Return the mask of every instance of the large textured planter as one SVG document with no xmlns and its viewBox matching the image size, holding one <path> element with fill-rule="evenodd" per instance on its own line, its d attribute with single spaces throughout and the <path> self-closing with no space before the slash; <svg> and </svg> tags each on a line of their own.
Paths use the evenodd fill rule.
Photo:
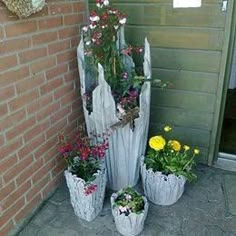
<svg viewBox="0 0 236 236">
<path fill-rule="evenodd" d="M 67 185 L 69 189 L 70 196 L 70 200 L 75 213 L 78 217 L 87 221 L 91 221 L 101 212 L 103 205 L 105 193 L 106 181 L 106 170 L 107 169 L 103 168 L 102 169 L 98 171 L 95 175 L 96 175 L 96 179 L 91 183 L 97 185 L 97 190 L 92 193 L 88 195 L 85 194 L 85 182 L 83 179 L 79 178 L 75 175 L 73 175 L 67 170 L 65 170 L 64 174 L 65 176 Z"/>
<path fill-rule="evenodd" d="M 147 216 L 148 210 L 149 205 L 147 200 L 146 197 L 143 197 L 145 203 L 143 212 L 140 214 L 138 214 L 132 213 L 127 216 L 124 214 L 120 214 L 118 207 L 112 208 L 112 214 L 114 218 L 116 227 L 119 233 L 125 236 L 132 236 L 140 234 L 144 227 L 144 223 Z M 114 202 L 117 197 L 117 193 L 113 193 L 111 197 L 111 204 L 113 207 Z"/>
<path fill-rule="evenodd" d="M 140 157 L 145 153 L 148 131 L 150 111 L 150 82 L 145 82 L 142 87 L 141 93 L 139 97 L 139 117 L 134 120 L 134 127 L 133 129 L 129 123 L 122 127 L 119 127 L 111 130 L 111 135 L 109 138 L 109 149 L 106 156 L 106 164 L 108 176 L 108 187 L 114 190 L 120 189 L 126 186 L 133 186 L 137 184 L 139 176 L 139 171 Z M 103 68 L 99 63 L 98 68 L 99 73 L 98 86 L 93 90 L 92 99 L 93 109 L 91 113 L 89 113 L 86 107 L 86 101 L 83 99 L 83 107 L 86 124 L 88 132 L 94 131 L 98 133 L 106 132 L 108 130 L 120 121 L 117 115 L 117 110 L 115 102 L 111 92 L 111 89 L 104 77 L 104 72 Z M 82 95 L 85 94 L 87 85 L 86 78 L 84 55 L 84 43 L 82 39 L 77 50 L 80 77 L 81 91 Z M 145 50 L 143 68 L 144 66 L 144 74 L 146 79 L 151 79 L 151 74 L 150 51 L 150 46 L 147 40 L 145 40 Z M 125 45 L 123 31 L 121 31 L 120 41 L 119 45 Z"/>
<path fill-rule="evenodd" d="M 171 205 L 178 201 L 178 200 L 182 195 L 184 191 L 184 186 L 186 181 L 185 177 L 181 176 L 177 176 L 173 174 L 166 175 L 161 172 L 155 172 L 154 173 L 152 169 L 146 169 L 146 164 L 144 164 L 144 156 L 142 156 L 141 161 L 141 170 L 142 182 L 145 194 L 145 195 L 149 200 L 155 204 L 162 205 Z"/>
</svg>

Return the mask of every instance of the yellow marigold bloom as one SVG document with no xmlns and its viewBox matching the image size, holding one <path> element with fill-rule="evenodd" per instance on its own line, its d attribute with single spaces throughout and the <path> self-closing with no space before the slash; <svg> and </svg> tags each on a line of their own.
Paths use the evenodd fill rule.
<svg viewBox="0 0 236 236">
<path fill-rule="evenodd" d="M 198 155 L 200 152 L 200 150 L 198 149 L 194 149 L 194 154 Z"/>
<path fill-rule="evenodd" d="M 166 144 L 166 143 L 165 139 L 161 136 L 153 136 L 155 137 L 151 137 L 149 140 L 149 146 L 153 149 L 157 151 L 161 151 L 160 150 L 164 149 L 164 148 Z"/>
<path fill-rule="evenodd" d="M 191 148 L 189 146 L 185 145 L 183 147 L 185 151 L 187 151 Z"/>
<path fill-rule="evenodd" d="M 164 129 L 165 132 L 168 132 L 172 130 L 173 129 L 169 126 L 165 126 Z"/>
<path fill-rule="evenodd" d="M 181 150 L 181 146 L 180 142 L 179 142 L 176 140 L 173 140 L 169 141 L 169 144 L 174 151 L 180 151 Z"/>
</svg>

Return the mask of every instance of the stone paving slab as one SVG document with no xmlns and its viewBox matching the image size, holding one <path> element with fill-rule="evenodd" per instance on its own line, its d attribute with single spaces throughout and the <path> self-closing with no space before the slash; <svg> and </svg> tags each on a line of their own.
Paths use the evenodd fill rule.
<svg viewBox="0 0 236 236">
<path fill-rule="evenodd" d="M 236 236 L 236 217 L 233 210 L 229 212 L 227 206 L 234 206 L 234 200 L 232 200 L 234 192 L 231 185 L 236 182 L 236 174 L 203 166 L 199 166 L 197 171 L 198 179 L 195 183 L 186 185 L 184 194 L 178 202 L 171 206 L 160 206 L 150 203 L 149 212 L 145 224 L 144 230 L 139 236 Z M 32 219 L 29 223 L 17 236 L 96 236 L 116 236 L 120 235 L 116 230 L 110 207 L 110 199 L 111 191 L 107 191 L 103 209 L 100 215 L 93 221 L 89 223 L 77 218 L 74 213 L 70 203 L 68 190 L 64 182 L 52 197 Z M 142 187 L 139 185 L 135 187 L 142 193 Z"/>
<path fill-rule="evenodd" d="M 230 214 L 235 215 L 236 215 L 236 175 L 230 175 L 226 174 L 224 177 L 225 185 L 225 189 L 227 201 L 227 206 L 230 213 Z"/>
</svg>

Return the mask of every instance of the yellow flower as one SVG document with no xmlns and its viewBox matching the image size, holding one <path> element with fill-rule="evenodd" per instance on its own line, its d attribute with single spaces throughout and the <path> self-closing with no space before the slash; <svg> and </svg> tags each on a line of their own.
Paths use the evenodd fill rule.
<svg viewBox="0 0 236 236">
<path fill-rule="evenodd" d="M 168 132 L 172 130 L 173 129 L 169 126 L 165 126 L 164 129 L 165 132 Z"/>
<path fill-rule="evenodd" d="M 181 149 L 181 144 L 176 140 L 170 140 L 168 143 L 171 148 L 175 151 L 180 151 Z"/>
<path fill-rule="evenodd" d="M 183 147 L 185 151 L 187 151 L 191 148 L 189 146 L 185 145 Z"/>
<path fill-rule="evenodd" d="M 194 154 L 198 155 L 200 152 L 200 150 L 198 149 L 194 149 Z"/>
<path fill-rule="evenodd" d="M 157 151 L 164 149 L 164 148 L 166 144 L 166 143 L 165 139 L 161 136 L 153 136 L 155 137 L 151 137 L 149 141 L 149 146 L 153 149 Z"/>
</svg>

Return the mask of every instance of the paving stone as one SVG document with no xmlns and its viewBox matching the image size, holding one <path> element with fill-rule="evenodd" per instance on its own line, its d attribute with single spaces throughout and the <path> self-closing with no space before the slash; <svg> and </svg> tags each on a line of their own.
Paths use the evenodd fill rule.
<svg viewBox="0 0 236 236">
<path fill-rule="evenodd" d="M 230 198 L 234 192 L 234 188 L 236 180 L 236 173 L 234 174 L 220 170 L 203 166 L 200 166 L 197 171 L 198 178 L 196 182 L 192 184 L 187 184 L 183 195 L 176 204 L 169 206 L 160 206 L 150 203 L 148 215 L 145 224 L 144 229 L 140 236 L 232 236 L 236 236 L 236 215 L 233 215 L 234 211 L 227 215 L 227 211 L 226 206 L 234 206 L 234 199 Z M 68 190 L 64 181 L 52 198 L 46 202 L 45 206 L 36 214 L 32 220 L 18 236 L 97 236 L 116 236 L 120 235 L 116 229 L 114 220 L 111 212 L 110 197 L 113 191 L 107 189 L 103 210 L 93 222 L 87 222 L 82 220 L 75 216 L 69 198 Z M 140 192 L 143 192 L 141 184 L 134 187 Z M 230 196 L 227 201 L 230 204 L 225 204 L 225 195 Z M 224 192 L 222 186 L 226 189 L 226 194 Z"/>
<path fill-rule="evenodd" d="M 225 175 L 224 178 L 225 186 L 226 196 L 226 200 L 229 212 L 233 215 L 236 215 L 236 175 Z"/>
</svg>

